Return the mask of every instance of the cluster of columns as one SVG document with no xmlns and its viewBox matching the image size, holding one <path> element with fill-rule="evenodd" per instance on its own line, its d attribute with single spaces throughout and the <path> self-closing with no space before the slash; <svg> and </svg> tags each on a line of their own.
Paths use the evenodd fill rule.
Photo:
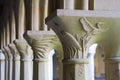
<svg viewBox="0 0 120 80">
<path fill-rule="evenodd" d="M 50 30 L 48 28 L 45 24 L 45 17 L 47 17 L 48 13 L 48 0 L 14 0 L 8 1 L 10 0 L 5 0 L 4 5 L 4 10 L 2 15 L 4 15 L 2 19 L 3 19 L 3 23 L 1 25 L 1 49 L 2 51 L 0 53 L 0 80 L 53 80 L 53 61 L 52 59 L 55 52 L 54 50 L 57 45 L 59 45 L 58 39 L 57 38 L 54 33 Z M 24 32 L 26 34 L 23 36 Z"/>
<path fill-rule="evenodd" d="M 67 9 L 68 11 L 72 9 L 89 10 L 89 0 L 52 0 L 55 4 L 51 5 L 51 0 L 13 0 L 9 1 L 10 0 L 5 0 L 4 4 L 5 4 L 3 12 L 3 22 L 1 25 L 1 44 L 2 52 L 0 52 L 0 70 L 4 70 L 5 71 L 1 71 L 0 79 L 3 80 L 52 80 L 53 75 L 52 62 L 52 56 L 55 54 L 54 49 L 60 45 L 59 42 L 54 33 L 55 32 L 60 40 L 61 41 L 64 53 L 63 62 L 62 60 L 63 66 L 63 80 L 90 80 L 88 79 L 94 80 L 94 75 L 91 76 L 87 74 L 89 70 L 92 74 L 95 71 L 90 71 L 90 66 L 92 66 L 92 70 L 93 68 L 93 59 L 94 55 L 90 56 L 87 55 L 89 46 L 92 44 L 92 41 L 89 42 L 93 36 L 91 36 L 91 32 L 94 34 L 96 34 L 94 30 L 90 31 L 84 31 L 84 34 L 80 34 L 79 30 L 79 34 L 74 35 L 75 31 L 71 32 L 70 28 L 72 28 L 70 24 L 68 29 L 65 24 L 60 21 L 62 18 L 61 19 L 55 18 L 50 17 L 51 19 L 46 20 L 46 22 L 54 31 L 54 32 L 50 30 L 49 29 L 45 24 L 45 19 L 48 15 L 56 9 L 59 8 Z M 116 74 L 119 74 L 119 70 L 116 72 L 116 71 L 119 67 L 119 59 L 115 58 L 107 58 L 109 59 L 105 59 L 106 65 L 106 73 L 107 77 L 106 80 L 115 80 L 119 79 L 119 75 L 111 78 L 111 74 L 109 73 L 108 67 L 110 65 L 117 67 L 113 70 Z M 88 22 L 88 26 L 91 26 L 87 20 L 88 19 L 82 18 L 78 20 L 80 21 L 80 23 L 83 27 L 85 30 L 84 24 Z M 53 8 L 47 8 L 50 4 Z M 80 29 L 75 26 L 75 30 Z M 59 2 L 61 3 L 59 6 Z M 70 18 L 66 18 L 66 20 L 68 19 Z M 90 61 L 91 59 L 91 65 L 89 59 Z M 112 67 L 109 68 L 110 70 Z M 112 72 L 112 71 L 111 69 L 110 72 Z"/>
</svg>

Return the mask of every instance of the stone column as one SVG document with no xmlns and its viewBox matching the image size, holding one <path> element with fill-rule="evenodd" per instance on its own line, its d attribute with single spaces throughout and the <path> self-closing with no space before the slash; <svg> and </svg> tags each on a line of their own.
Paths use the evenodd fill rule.
<svg viewBox="0 0 120 80">
<path fill-rule="evenodd" d="M 75 5 L 74 4 L 74 0 L 64 0 L 64 9 L 74 9 Z"/>
<path fill-rule="evenodd" d="M 34 80 L 53 80 L 53 71 L 52 67 L 53 69 L 52 64 L 53 66 L 52 62 L 52 58 L 54 53 L 55 53 L 53 49 L 55 49 L 52 47 L 56 47 L 53 45 L 57 42 L 56 37 L 56 36 L 49 33 L 50 34 L 45 34 L 48 32 L 44 32 L 43 34 L 39 32 L 29 31 L 24 35 L 25 38 L 31 46 L 33 50 L 34 54 L 34 59 L 35 57 L 34 62 L 34 74 L 33 76 Z"/>
<path fill-rule="evenodd" d="M 10 33 L 11 33 L 10 37 L 10 41 L 13 42 L 16 38 L 16 33 L 15 20 L 15 16 L 13 11 L 11 15 L 12 16 L 11 19 L 12 17 L 10 27 Z"/>
<path fill-rule="evenodd" d="M 63 65 L 62 61 L 63 57 L 63 52 L 59 53 L 57 50 L 58 55 L 57 53 L 58 57 L 57 56 L 58 60 L 58 64 L 57 67 L 58 65 L 57 73 L 57 77 L 59 80 L 63 80 Z M 62 48 L 61 47 L 61 49 L 62 49 Z M 62 55 L 62 56 L 61 57 L 61 55 Z"/>
<path fill-rule="evenodd" d="M 8 80 L 8 56 L 4 48 L 2 48 L 2 50 L 5 56 L 5 80 Z"/>
<path fill-rule="evenodd" d="M 5 34 L 6 40 L 6 44 L 7 46 L 10 42 L 10 31 L 9 22 L 7 20 L 5 30 L 6 36 Z"/>
<path fill-rule="evenodd" d="M 60 40 L 63 47 L 64 54 L 63 63 L 63 80 L 89 80 L 88 75 L 89 77 L 88 70 L 88 66 L 89 62 L 88 57 L 88 50 L 91 45 L 96 41 L 95 37 L 93 35 L 97 34 L 96 35 L 101 33 L 102 32 L 101 28 L 97 30 L 100 30 L 100 32 L 98 32 L 94 25 L 85 17 L 82 17 L 80 18 L 75 15 L 70 13 L 72 10 L 58 10 L 56 14 L 58 16 L 51 16 L 46 19 L 46 24 L 52 28 L 57 35 Z M 81 11 L 77 13 L 77 11 L 74 12 L 77 14 L 82 14 Z M 94 23 L 97 24 L 97 22 Z M 68 21 L 71 20 L 73 21 Z M 69 13 L 71 14 L 68 14 Z"/>
<path fill-rule="evenodd" d="M 5 27 L 3 27 L 3 40 L 4 42 L 3 44 L 5 47 L 6 43 L 6 36 Z"/>
<path fill-rule="evenodd" d="M 74 5 L 76 9 L 84 10 L 88 10 L 89 8 L 89 0 L 75 0 L 75 5 Z"/>
<path fill-rule="evenodd" d="M 32 0 L 32 30 L 39 30 L 39 13 L 40 15 L 39 10 L 39 5 L 40 1 L 39 3 L 40 0 Z"/>
<path fill-rule="evenodd" d="M 89 0 L 83 0 L 83 8 L 82 6 L 83 10 L 88 10 L 89 8 Z"/>
<path fill-rule="evenodd" d="M 89 49 L 88 57 L 89 61 L 89 66 L 88 64 L 89 70 L 88 71 L 89 75 L 89 79 L 92 80 L 94 80 L 95 77 L 94 72 L 95 74 L 94 70 L 95 66 L 94 68 L 95 64 L 94 66 L 94 56 L 96 52 L 96 50 L 97 44 L 93 44 Z"/>
<path fill-rule="evenodd" d="M 14 41 L 15 44 L 17 49 L 19 52 L 21 57 L 21 61 L 20 74 L 20 80 L 32 80 L 33 78 L 33 61 L 32 63 L 33 57 L 33 53 L 30 46 L 28 45 L 26 41 L 21 39 L 22 40 L 18 39 Z"/>
<path fill-rule="evenodd" d="M 16 38 L 16 29 L 15 24 L 14 13 L 13 12 L 12 17 L 11 30 L 11 37 L 10 38 L 12 43 Z"/>
<path fill-rule="evenodd" d="M 13 0 L 12 0 L 10 1 L 9 2 L 9 19 L 8 17 L 9 22 L 10 32 L 10 41 L 12 44 L 13 40 L 17 39 L 16 38 L 16 36 L 15 32 L 16 34 L 15 21 L 15 17 L 13 8 L 14 6 L 13 7 L 14 3 Z"/>
<path fill-rule="evenodd" d="M 12 76 L 13 70 L 13 60 L 12 62 L 13 58 L 13 57 L 10 50 L 6 45 L 4 48 L 8 56 L 8 80 L 13 80 Z"/>
<path fill-rule="evenodd" d="M 32 26 L 32 0 L 24 0 L 25 6 L 25 24 L 26 30 L 30 30 L 33 29 Z M 34 27 L 35 27 L 35 26 L 34 25 Z"/>
<path fill-rule="evenodd" d="M 39 0 L 40 2 L 39 6 L 40 8 L 39 7 L 40 13 L 40 18 L 39 16 L 40 20 L 40 28 L 43 28 L 44 31 L 47 31 L 48 29 L 46 24 L 45 23 L 45 19 L 48 15 L 48 1 L 50 0 Z"/>
<path fill-rule="evenodd" d="M 2 28 L 1 31 L 1 49 L 4 45 L 4 28 Z"/>
<path fill-rule="evenodd" d="M 24 25 L 25 20 L 25 16 L 24 5 L 24 0 L 15 0 L 14 3 L 14 7 L 15 17 L 16 31 L 17 34 L 16 35 L 18 39 L 23 39 L 23 35 L 25 28 L 24 30 L 25 23 Z"/>
<path fill-rule="evenodd" d="M 119 80 L 120 78 L 120 57 L 115 57 L 113 58 L 106 58 L 105 61 L 105 73 L 106 71 L 105 78 L 106 76 L 105 80 Z"/>
<path fill-rule="evenodd" d="M 5 57 L 3 53 L 2 54 L 2 50 L 0 50 L 0 80 L 5 80 Z"/>
<path fill-rule="evenodd" d="M 13 79 L 14 80 L 20 80 L 20 55 L 17 49 L 16 50 L 16 46 L 14 44 L 10 44 L 8 45 L 10 49 L 12 54 L 13 54 L 13 77 L 12 75 Z"/>
</svg>

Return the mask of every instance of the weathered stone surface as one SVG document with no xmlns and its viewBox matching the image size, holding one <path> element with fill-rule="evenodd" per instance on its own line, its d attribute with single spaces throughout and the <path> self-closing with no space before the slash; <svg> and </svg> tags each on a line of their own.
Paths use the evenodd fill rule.
<svg viewBox="0 0 120 80">
<path fill-rule="evenodd" d="M 13 44 L 9 44 L 8 47 L 10 48 L 11 52 L 13 55 L 13 59 L 16 60 L 20 60 L 20 55 L 17 49 L 16 50 L 16 46 Z"/>
<path fill-rule="evenodd" d="M 48 24 L 54 31 L 56 33 L 62 44 L 64 53 L 64 61 L 73 62 L 78 62 L 82 60 L 83 59 L 88 59 L 88 50 L 91 45 L 95 43 L 97 43 L 103 46 L 104 50 L 105 48 L 106 57 L 109 57 L 120 56 L 119 44 L 120 42 L 120 36 L 119 36 L 116 34 L 120 34 L 119 28 L 119 24 L 120 16 L 116 16 L 119 15 L 120 15 L 120 12 L 104 11 L 91 11 L 73 10 L 57 10 L 56 13 L 54 13 L 46 19 L 46 24 Z M 88 75 L 86 73 L 87 71 L 85 72 L 84 77 L 85 75 L 86 79 L 81 76 L 81 79 L 84 80 L 90 80 L 88 79 L 87 79 Z M 75 74 L 73 80 L 77 80 L 77 74 L 73 73 L 71 74 Z M 67 69 L 65 73 L 64 71 L 64 75 L 67 75 L 67 72 L 69 72 Z M 83 65 L 86 63 L 82 63 Z M 117 40 L 116 37 L 116 35 L 117 36 Z M 63 67 L 65 68 L 64 70 L 67 68 Z M 110 37 L 113 36 L 112 38 Z M 83 71 L 84 73 L 84 68 Z M 85 69 L 87 70 L 87 68 Z M 65 78 L 64 80 L 66 80 Z M 69 79 L 69 76 L 68 77 Z"/>
<path fill-rule="evenodd" d="M 27 60 L 31 59 L 29 60 L 33 59 L 33 52 L 31 48 L 25 40 L 22 39 L 18 39 L 14 41 L 15 44 L 18 51 L 19 51 L 21 58 L 21 59 L 25 60 L 29 59 Z"/>
</svg>

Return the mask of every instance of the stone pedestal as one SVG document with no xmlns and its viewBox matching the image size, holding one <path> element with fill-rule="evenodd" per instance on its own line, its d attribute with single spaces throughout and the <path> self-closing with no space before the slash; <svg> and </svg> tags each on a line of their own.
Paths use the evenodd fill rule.
<svg viewBox="0 0 120 80">
<path fill-rule="evenodd" d="M 10 49 L 12 54 L 13 54 L 13 77 L 12 75 L 13 79 L 14 80 L 20 80 L 20 55 L 17 49 L 16 50 L 16 46 L 14 44 L 10 44 L 8 45 Z"/>
<path fill-rule="evenodd" d="M 46 32 L 42 31 L 44 32 L 40 31 L 27 31 L 25 35 L 24 36 L 25 38 L 31 46 L 34 52 L 34 59 L 35 57 L 34 62 L 34 66 L 35 64 L 34 69 L 34 80 L 52 80 L 53 78 L 53 68 L 52 59 L 54 52 L 55 43 L 57 43 L 57 39 L 55 35 L 52 33 L 48 31 L 49 32 L 45 31 Z"/>
<path fill-rule="evenodd" d="M 10 47 L 5 46 L 7 47 L 4 47 L 5 50 L 8 56 L 8 80 L 13 80 L 12 76 L 13 70 L 13 57 L 11 52 L 9 48 Z M 7 77 L 7 76 L 6 75 L 6 77 Z"/>
<path fill-rule="evenodd" d="M 2 50 L 0 50 L 0 80 L 5 80 L 5 57 L 3 53 L 2 54 Z"/>
<path fill-rule="evenodd" d="M 32 63 L 33 57 L 33 53 L 30 46 L 28 45 L 26 41 L 21 39 L 22 40 L 19 39 L 17 40 L 14 41 L 14 42 L 18 51 L 19 51 L 21 57 L 21 61 L 20 74 L 21 72 L 20 76 L 20 80 L 32 80 L 33 78 L 33 61 Z"/>
<path fill-rule="evenodd" d="M 86 60 L 75 60 L 71 61 L 63 61 L 63 80 L 89 80 L 87 72 L 88 72 L 88 61 Z"/>
<path fill-rule="evenodd" d="M 105 73 L 106 71 L 105 78 L 106 76 L 105 80 L 119 80 L 120 78 L 120 57 L 115 57 L 113 58 L 106 58 L 105 61 Z"/>
</svg>

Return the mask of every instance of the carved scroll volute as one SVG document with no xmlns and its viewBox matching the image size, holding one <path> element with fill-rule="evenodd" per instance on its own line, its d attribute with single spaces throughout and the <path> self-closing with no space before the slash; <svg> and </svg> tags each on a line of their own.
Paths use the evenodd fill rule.
<svg viewBox="0 0 120 80">
<path fill-rule="evenodd" d="M 9 48 L 10 47 L 5 46 L 4 49 L 8 56 L 8 59 L 11 60 L 13 59 L 13 56 Z"/>
<path fill-rule="evenodd" d="M 16 60 L 20 60 L 20 55 L 15 45 L 13 44 L 9 44 L 8 47 L 10 48 L 11 52 L 13 55 L 13 59 Z"/>
<path fill-rule="evenodd" d="M 53 48 L 54 50 L 55 44 L 56 43 L 58 42 L 56 36 L 52 35 L 44 35 L 40 34 L 42 35 L 26 35 L 25 37 L 28 42 L 31 46 L 34 52 L 35 61 L 36 60 L 47 61 L 47 60 L 49 56 L 49 53 Z"/>
<path fill-rule="evenodd" d="M 20 55 L 21 55 L 21 59 L 26 60 L 32 59 L 33 57 L 33 52 L 31 48 L 25 40 L 21 39 L 22 40 L 19 39 L 17 40 L 14 41 L 14 42 L 18 51 L 19 51 Z"/>
</svg>

